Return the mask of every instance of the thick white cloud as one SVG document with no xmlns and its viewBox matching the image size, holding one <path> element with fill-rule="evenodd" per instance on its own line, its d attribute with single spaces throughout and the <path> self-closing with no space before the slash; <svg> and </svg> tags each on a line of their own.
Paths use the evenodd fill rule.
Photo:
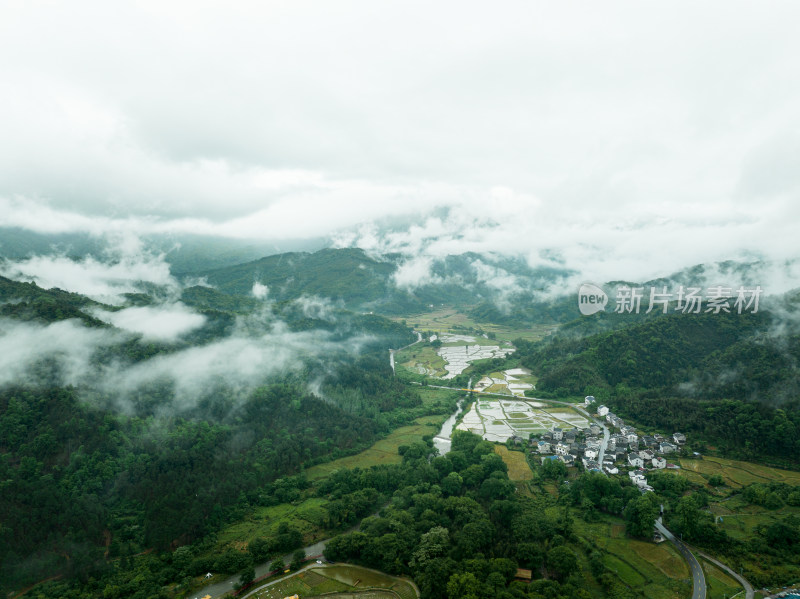
<svg viewBox="0 0 800 599">
<path fill-rule="evenodd" d="M 369 339 L 363 337 L 334 342 L 329 340 L 330 333 L 322 331 L 292 332 L 279 322 L 261 334 L 250 336 L 236 334 L 211 343 L 156 357 L 128 368 L 108 372 L 101 383 L 110 391 L 119 394 L 122 399 L 143 385 L 160 381 L 168 381 L 173 384 L 176 401 L 182 406 L 192 405 L 222 383 L 234 389 L 249 390 L 278 374 L 300 371 L 311 357 L 324 357 L 333 352 L 356 351 Z"/>
<path fill-rule="evenodd" d="M 88 374 L 92 371 L 91 363 L 94 352 L 101 348 L 123 340 L 120 334 L 100 329 L 83 327 L 79 322 L 71 320 L 44 325 L 25 323 L 0 318 L 0 385 L 23 382 L 29 379 L 32 369 L 43 360 L 50 360 L 57 364 L 61 383 L 68 385 L 78 385 L 85 381 Z"/>
<path fill-rule="evenodd" d="M 190 332 L 202 327 L 206 320 L 204 316 L 195 312 L 179 302 L 171 305 L 133 307 L 125 308 L 118 311 L 94 310 L 91 315 L 122 330 L 136 333 L 140 333 L 145 340 L 173 341 Z"/>
<path fill-rule="evenodd" d="M 98 258 L 93 257 L 73 258 L 62 255 L 46 256 L 36 256 L 16 261 L 7 260 L 0 263 L 0 275 L 17 280 L 32 280 L 45 289 L 56 288 L 83 294 L 103 303 L 118 304 L 123 302 L 122 294 L 140 292 L 146 284 L 156 285 L 172 293 L 177 292 L 179 287 L 162 255 L 152 253 L 144 249 L 139 239 L 129 234 L 120 237 L 110 236 L 105 256 Z"/>
<path fill-rule="evenodd" d="M 800 5 L 786 1 L 763 7 L 740 1 L 649 3 L 519 2 L 487 3 L 353 2 L 113 3 L 82 1 L 62 5 L 35 1 L 13 2 L 0 21 L 0 75 L 11 93 L 0 96 L 0 224 L 51 232 L 76 231 L 189 232 L 232 237 L 284 240 L 331 235 L 343 240 L 368 223 L 379 223 L 356 241 L 365 247 L 401 248 L 410 256 L 436 256 L 468 250 L 523 254 L 535 264 L 555 257 L 597 279 L 649 276 L 689 264 L 752 254 L 778 259 L 795 255 L 800 185 L 793 158 L 800 142 L 800 77 L 795 65 L 800 43 L 795 31 Z M 385 236 L 387 222 L 397 230 Z"/>
<path fill-rule="evenodd" d="M 372 338 L 364 335 L 333 341 L 331 332 L 318 330 L 292 332 L 281 322 L 256 314 L 239 323 L 231 335 L 201 346 L 195 346 L 128 365 L 115 362 L 100 364 L 97 359 L 99 353 L 111 346 L 131 339 L 126 333 L 118 330 L 85 327 L 74 319 L 45 325 L 0 319 L 0 386 L 26 383 L 36 376 L 44 359 L 56 367 L 53 372 L 61 384 L 90 387 L 108 394 L 121 409 L 130 409 L 129 401 L 132 394 L 143 386 L 155 383 L 170 383 L 174 391 L 173 402 L 160 407 L 165 411 L 191 407 L 223 385 L 245 394 L 274 376 L 302 370 L 311 358 L 325 359 L 334 353 L 349 352 L 357 353 Z M 317 378 L 323 378 L 326 372 L 314 372 Z M 154 310 L 143 317 L 153 319 Z M 124 320 L 133 313 L 130 308 Z M 135 324 L 130 327 L 140 332 Z"/>
<path fill-rule="evenodd" d="M 269 292 L 269 287 L 256 281 L 253 285 L 251 292 L 252 296 L 257 299 L 267 299 Z"/>
</svg>

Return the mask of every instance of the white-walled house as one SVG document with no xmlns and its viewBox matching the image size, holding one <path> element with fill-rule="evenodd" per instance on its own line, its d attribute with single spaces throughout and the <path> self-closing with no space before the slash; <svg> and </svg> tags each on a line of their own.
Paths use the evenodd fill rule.
<svg viewBox="0 0 800 599">
<path fill-rule="evenodd" d="M 542 440 L 537 443 L 537 449 L 538 453 L 550 453 L 551 449 L 551 446 L 549 442 Z"/>
<path fill-rule="evenodd" d="M 647 481 L 645 476 L 635 471 L 630 471 L 629 476 L 633 484 L 641 488 L 647 486 Z"/>
<path fill-rule="evenodd" d="M 641 457 L 636 454 L 632 453 L 628 455 L 628 462 L 630 466 L 634 467 L 639 468 L 643 467 L 644 463 Z"/>
<path fill-rule="evenodd" d="M 602 417 L 605 417 L 609 412 L 610 411 L 608 407 L 604 405 L 600 405 L 597 410 L 597 414 Z"/>
<path fill-rule="evenodd" d="M 659 451 L 662 453 L 671 453 L 675 451 L 677 449 L 676 446 L 668 442 L 664 442 L 659 445 Z"/>
<path fill-rule="evenodd" d="M 569 451 L 569 447 L 567 444 L 563 443 L 558 443 L 555 447 L 555 451 L 556 455 L 562 455 L 560 456 L 566 455 Z"/>
<path fill-rule="evenodd" d="M 666 466 L 666 460 L 662 457 L 660 457 L 656 456 L 658 457 L 653 457 L 651 461 L 653 467 L 659 469 L 664 469 Z"/>
</svg>

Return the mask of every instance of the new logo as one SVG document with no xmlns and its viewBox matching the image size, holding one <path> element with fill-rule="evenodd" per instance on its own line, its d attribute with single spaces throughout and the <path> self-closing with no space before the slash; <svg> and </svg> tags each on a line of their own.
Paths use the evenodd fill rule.
<svg viewBox="0 0 800 599">
<path fill-rule="evenodd" d="M 584 283 L 579 287 L 578 302 L 578 306 L 582 315 L 588 316 L 604 310 L 608 301 L 608 297 L 602 288 L 590 283 Z"/>
</svg>

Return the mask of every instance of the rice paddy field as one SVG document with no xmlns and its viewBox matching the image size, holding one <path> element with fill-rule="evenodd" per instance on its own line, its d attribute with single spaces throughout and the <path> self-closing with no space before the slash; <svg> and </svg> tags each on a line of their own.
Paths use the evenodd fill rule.
<svg viewBox="0 0 800 599">
<path fill-rule="evenodd" d="M 573 428 L 580 428 L 589 426 L 588 420 L 577 412 L 568 408 L 550 408 L 546 403 L 529 400 L 479 397 L 470 407 L 457 427 L 461 430 L 467 430 L 480 435 L 487 440 L 497 442 L 505 442 L 510 436 L 517 435 L 526 440 L 532 434 L 540 434 L 557 427 L 567 430 Z"/>
<path fill-rule="evenodd" d="M 401 367 L 413 373 L 438 378 L 448 379 L 460 374 L 470 367 L 471 363 L 480 360 L 506 356 L 514 351 L 513 346 L 507 342 L 492 341 L 481 336 L 443 334 L 438 338 L 442 343 L 441 347 L 435 348 L 426 344 L 415 344 L 395 354 L 395 363 Z"/>
<path fill-rule="evenodd" d="M 361 567 L 347 564 L 337 564 L 310 568 L 249 592 L 246 596 L 255 599 L 280 599 L 296 594 L 302 597 L 312 597 L 324 595 L 341 599 L 416 599 L 418 595 L 414 586 L 406 580 Z"/>
<path fill-rule="evenodd" d="M 505 394 L 524 397 L 525 391 L 534 389 L 537 381 L 537 378 L 531 374 L 529 370 L 522 368 L 507 369 L 509 370 L 495 372 L 481 378 L 475 383 L 473 383 L 473 387 L 476 391 Z"/>
</svg>

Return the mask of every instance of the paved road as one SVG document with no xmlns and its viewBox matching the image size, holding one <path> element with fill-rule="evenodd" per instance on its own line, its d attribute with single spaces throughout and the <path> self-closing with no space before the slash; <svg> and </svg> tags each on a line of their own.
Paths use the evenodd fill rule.
<svg viewBox="0 0 800 599">
<path fill-rule="evenodd" d="M 660 531 L 662 535 L 673 543 L 687 562 L 692 573 L 693 589 L 692 599 L 706 599 L 706 584 L 704 574 L 701 565 L 686 545 L 672 534 L 669 530 L 664 527 L 660 518 L 656 522 L 656 528 Z"/>
<path fill-rule="evenodd" d="M 720 562 L 714 558 L 702 552 L 698 551 L 697 554 L 727 572 L 737 580 L 744 587 L 746 599 L 754 599 L 754 590 L 751 584 L 742 576 L 726 565 Z"/>
<path fill-rule="evenodd" d="M 405 346 L 398 349 L 389 349 L 390 357 L 390 365 L 394 374 L 395 371 L 395 353 L 401 351 L 418 343 L 422 341 L 422 336 L 420 332 L 415 331 L 417 335 L 417 340 Z"/>
<path fill-rule="evenodd" d="M 217 582 L 211 584 L 196 591 L 193 596 L 198 598 L 206 595 L 210 595 L 214 599 L 218 598 L 233 590 L 235 585 L 239 580 L 239 575 L 235 575 Z M 321 555 L 324 550 L 326 544 L 329 539 L 325 539 L 305 548 L 306 555 L 309 557 Z M 273 560 L 260 564 L 255 567 L 255 577 L 258 578 L 265 575 L 271 571 L 270 567 Z M 290 553 L 282 558 L 285 564 L 289 564 L 292 560 L 294 554 Z"/>
<path fill-rule="evenodd" d="M 235 584 L 240 580 L 238 574 L 217 582 L 213 583 L 196 591 L 193 596 L 198 598 L 207 595 L 211 595 L 212 599 L 216 599 L 223 596 L 228 592 L 234 589 Z M 314 558 L 321 557 L 328 542 L 332 537 L 321 540 L 304 548 L 307 558 Z M 271 571 L 271 565 L 275 558 L 269 561 L 256 566 L 255 568 L 256 578 L 263 576 Z M 363 519 L 356 524 L 338 534 L 345 534 L 359 530 Z M 281 557 L 285 564 L 289 565 L 293 558 L 293 552 Z M 387 502 L 374 511 L 370 516 L 376 516 L 389 503 Z M 316 565 L 313 562 L 310 566 Z"/>
<path fill-rule="evenodd" d="M 571 404 L 567 402 L 563 402 L 551 400 L 538 400 L 541 401 L 554 401 L 554 403 L 571 406 L 586 417 L 591 422 L 598 424 L 603 429 L 603 439 L 598 456 L 598 463 L 602 472 L 605 474 L 603 463 L 604 457 L 610 437 L 610 430 L 605 424 L 604 420 L 598 420 L 591 415 L 582 407 L 578 404 Z"/>
</svg>

